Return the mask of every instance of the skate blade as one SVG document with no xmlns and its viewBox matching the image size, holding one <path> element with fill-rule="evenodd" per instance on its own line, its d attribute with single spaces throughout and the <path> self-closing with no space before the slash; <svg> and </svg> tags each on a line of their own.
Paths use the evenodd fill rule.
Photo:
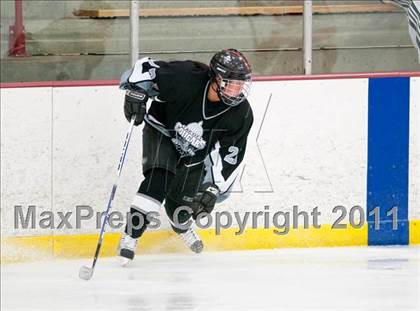
<svg viewBox="0 0 420 311">
<path fill-rule="evenodd" d="M 118 256 L 119 263 L 121 267 L 126 267 L 130 265 L 132 261 L 131 259 L 120 256 Z"/>
</svg>

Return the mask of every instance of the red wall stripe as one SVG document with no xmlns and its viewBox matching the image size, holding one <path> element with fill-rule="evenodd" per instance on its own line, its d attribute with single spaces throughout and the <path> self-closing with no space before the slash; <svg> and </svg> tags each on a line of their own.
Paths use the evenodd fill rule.
<svg viewBox="0 0 420 311">
<path fill-rule="evenodd" d="M 333 79 L 354 79 L 371 78 L 394 77 L 420 77 L 420 71 L 409 72 L 389 72 L 367 73 L 350 73 L 330 74 L 308 75 L 296 75 L 260 76 L 254 77 L 253 81 L 287 81 Z M 0 83 L 0 88 L 20 88 L 43 87 L 72 87 L 95 86 L 113 86 L 119 84 L 119 80 L 80 80 L 78 81 L 56 81 L 34 82 L 24 82 Z"/>
</svg>

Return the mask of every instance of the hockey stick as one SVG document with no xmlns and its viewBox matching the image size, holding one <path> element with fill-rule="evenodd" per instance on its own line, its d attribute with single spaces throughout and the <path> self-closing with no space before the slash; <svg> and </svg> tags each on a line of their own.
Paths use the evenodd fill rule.
<svg viewBox="0 0 420 311">
<path fill-rule="evenodd" d="M 136 116 L 133 116 L 126 134 L 123 149 L 119 161 L 117 169 L 117 176 L 112 188 L 107 208 L 105 212 L 105 216 L 102 225 L 94 257 L 93 262 L 91 267 L 83 266 L 79 269 L 79 277 L 84 280 L 89 280 L 92 278 L 94 270 L 100 251 L 102 244 L 104 234 L 106 225 L 108 221 L 109 216 L 109 212 L 116 192 L 119 180 L 122 170 L 128 147 L 133 129 L 134 124 Z"/>
</svg>

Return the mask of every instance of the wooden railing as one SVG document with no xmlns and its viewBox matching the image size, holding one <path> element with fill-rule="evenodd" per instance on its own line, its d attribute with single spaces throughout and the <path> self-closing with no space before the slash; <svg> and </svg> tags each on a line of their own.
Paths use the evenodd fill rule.
<svg viewBox="0 0 420 311">
<path fill-rule="evenodd" d="M 295 6 L 267 6 L 231 7 L 218 7 L 196 8 L 163 8 L 143 9 L 139 10 L 139 17 L 179 17 L 202 16 L 243 16 L 266 15 L 278 15 L 299 14 L 303 14 L 303 8 L 300 4 Z M 313 14 L 332 14 L 355 13 L 378 13 L 401 12 L 401 10 L 392 4 L 357 4 L 329 5 L 313 5 Z M 129 17 L 129 9 L 98 9 L 96 10 L 78 10 L 73 12 L 76 17 L 103 18 Z"/>
</svg>

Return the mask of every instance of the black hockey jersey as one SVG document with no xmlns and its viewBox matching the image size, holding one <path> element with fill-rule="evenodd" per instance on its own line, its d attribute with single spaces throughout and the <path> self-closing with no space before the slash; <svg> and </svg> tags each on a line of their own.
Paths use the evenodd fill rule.
<svg viewBox="0 0 420 311">
<path fill-rule="evenodd" d="M 171 62 L 155 61 L 148 58 L 143 58 L 137 62 L 134 68 L 123 74 L 121 81 L 120 88 L 125 89 L 140 87 L 146 90 L 153 99 L 145 117 L 146 122 L 169 137 L 182 158 L 186 159 L 189 165 L 206 161 L 211 164 L 211 174 L 213 181 L 220 189 L 222 193 L 228 191 L 239 171 L 238 168 L 243 159 L 246 147 L 247 137 L 253 122 L 253 116 L 251 108 L 247 100 L 234 107 L 227 106 L 221 102 L 211 102 L 206 98 L 210 84 L 209 67 L 203 64 L 191 61 L 175 61 Z"/>
</svg>

